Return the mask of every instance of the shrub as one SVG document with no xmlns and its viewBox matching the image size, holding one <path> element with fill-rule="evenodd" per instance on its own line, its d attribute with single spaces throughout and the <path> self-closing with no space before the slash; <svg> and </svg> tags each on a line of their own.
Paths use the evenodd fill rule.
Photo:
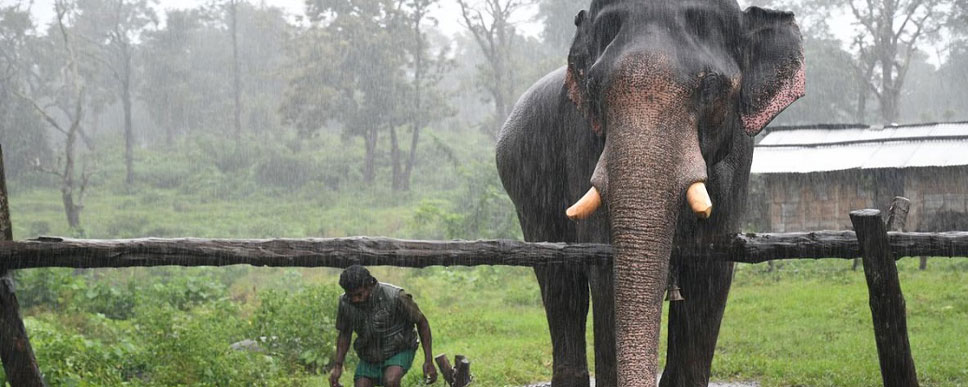
<svg viewBox="0 0 968 387">
<path fill-rule="evenodd" d="M 311 162 L 305 160 L 299 157 L 288 154 L 273 152 L 265 159 L 260 161 L 256 166 L 256 178 L 259 183 L 268 186 L 293 189 L 298 189 L 307 183 L 313 175 L 314 167 Z"/>
<path fill-rule="evenodd" d="M 136 282 L 130 281 L 123 287 L 111 284 L 107 282 L 95 282 L 89 286 L 84 294 L 84 302 L 79 303 L 77 306 L 90 313 L 100 314 L 111 319 L 120 320 L 124 320 L 130 318 L 133 314 L 135 304 L 139 290 L 136 286 Z"/>
<path fill-rule="evenodd" d="M 42 269 L 35 269 L 19 270 L 15 272 L 16 280 L 16 289 L 18 301 L 22 308 L 28 308 L 42 306 L 53 309 L 69 304 L 74 294 L 86 290 L 86 284 L 83 278 L 72 275 L 71 269 L 55 268 L 44 268 Z"/>
<path fill-rule="evenodd" d="M 342 292 L 334 286 L 318 286 L 304 288 L 292 293 L 287 291 L 267 290 L 259 293 L 260 306 L 251 318 L 251 336 L 257 338 L 271 355 L 283 358 L 287 364 L 298 364 L 308 371 L 316 374 L 329 368 L 335 352 L 336 332 L 334 328 L 339 296 Z"/>
<path fill-rule="evenodd" d="M 120 385 L 122 381 L 123 359 L 129 357 L 134 349 L 131 345 L 106 345 L 100 341 L 88 339 L 83 336 L 67 332 L 49 323 L 29 318 L 25 322 L 37 360 L 44 374 L 45 381 L 51 385 Z"/>
<path fill-rule="evenodd" d="M 150 365 L 141 378 L 151 385 L 213 385 L 224 386 L 247 385 L 266 385 L 268 381 L 283 376 L 277 360 L 258 353 L 232 350 L 228 345 L 240 339 L 243 322 L 238 317 L 239 311 L 235 304 L 223 300 L 195 308 L 186 313 L 166 305 L 143 305 L 138 307 L 137 332 L 145 347 L 141 361 Z"/>
</svg>

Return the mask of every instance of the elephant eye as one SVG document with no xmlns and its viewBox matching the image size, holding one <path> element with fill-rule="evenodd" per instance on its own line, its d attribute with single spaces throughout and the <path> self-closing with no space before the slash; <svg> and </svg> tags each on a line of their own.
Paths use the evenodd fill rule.
<svg viewBox="0 0 968 387">
<path fill-rule="evenodd" d="M 716 73 L 707 73 L 702 76 L 699 90 L 701 101 L 704 105 L 714 103 L 722 98 L 727 94 L 728 84 L 728 80 L 720 74 Z"/>
<path fill-rule="evenodd" d="M 730 90 L 730 83 L 728 78 L 718 73 L 708 73 L 702 75 L 697 93 L 700 110 L 700 115 L 703 120 L 716 126 L 720 124 L 725 117 L 726 107 L 726 103 Z"/>
</svg>

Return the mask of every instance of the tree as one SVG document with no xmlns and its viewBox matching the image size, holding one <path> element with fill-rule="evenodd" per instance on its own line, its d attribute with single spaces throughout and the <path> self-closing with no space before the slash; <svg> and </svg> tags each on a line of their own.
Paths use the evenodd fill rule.
<svg viewBox="0 0 968 387">
<path fill-rule="evenodd" d="M 28 11 L 17 6 L 0 7 L 0 145 L 4 146 L 5 165 L 8 178 L 15 179 L 29 171 L 36 160 L 50 161 L 51 152 L 43 122 L 33 111 L 29 103 L 18 97 L 22 87 L 20 64 L 27 61 L 26 56 L 30 55 L 28 47 L 38 45 L 37 38 L 27 33 L 35 29 Z"/>
<path fill-rule="evenodd" d="M 226 6 L 229 17 L 229 31 L 231 36 L 233 60 L 232 61 L 234 108 L 234 121 L 235 137 L 237 144 L 241 139 L 241 135 L 242 131 L 241 120 L 242 103 L 241 98 L 241 85 L 239 56 L 238 31 L 238 4 L 239 0 L 229 0 Z"/>
<path fill-rule="evenodd" d="M 867 0 L 863 3 L 858 0 L 851 0 L 846 2 L 855 20 L 861 27 L 853 42 L 853 46 L 857 51 L 858 69 L 873 63 L 874 70 L 869 79 L 870 89 L 878 99 L 882 121 L 886 123 L 896 122 L 900 114 L 900 102 L 902 89 L 913 57 L 924 40 L 936 35 L 944 25 L 944 19 L 941 11 L 950 6 L 949 0 Z"/>
<path fill-rule="evenodd" d="M 461 10 L 461 14 L 464 25 L 475 41 L 487 60 L 486 66 L 479 67 L 480 85 L 487 90 L 495 106 L 495 111 L 492 124 L 485 127 L 492 136 L 498 135 L 499 126 L 508 116 L 516 94 L 516 86 L 520 84 L 513 62 L 513 47 L 520 39 L 514 26 L 513 18 L 516 12 L 531 4 L 530 0 L 482 0 L 484 4 L 473 4 L 468 0 L 457 0 Z"/>
<path fill-rule="evenodd" d="M 49 41 L 43 46 L 41 55 L 47 57 L 38 57 L 26 63 L 19 63 L 21 78 L 25 79 L 23 91 L 15 90 L 16 94 L 23 100 L 55 130 L 64 136 L 63 151 L 53 166 L 42 164 L 38 159 L 33 166 L 37 169 L 57 176 L 61 184 L 62 199 L 69 227 L 73 230 L 80 231 L 80 214 L 83 208 L 83 201 L 86 187 L 93 172 L 86 163 L 82 164 L 80 173 L 76 170 L 77 156 L 75 146 L 79 136 L 83 135 L 81 127 L 86 99 L 86 85 L 80 71 L 77 39 L 68 28 L 68 19 L 73 19 L 77 14 L 76 8 L 64 0 L 57 0 L 55 3 L 56 19 L 48 34 Z"/>
<path fill-rule="evenodd" d="M 75 27 L 78 31 L 78 36 L 92 48 L 79 51 L 89 57 L 116 83 L 116 92 L 121 101 L 124 115 L 125 163 L 126 170 L 125 183 L 130 186 L 134 181 L 133 150 L 134 138 L 132 116 L 133 92 L 136 82 L 137 71 L 134 61 L 136 54 L 137 44 L 148 27 L 152 24 L 157 24 L 157 18 L 151 7 L 157 0 L 77 0 L 79 13 Z"/>
<path fill-rule="evenodd" d="M 410 91 L 412 98 L 408 98 L 409 122 L 411 137 L 408 155 L 405 166 L 401 167 L 400 155 L 395 128 L 391 128 L 393 173 L 393 189 L 398 190 L 409 191 L 412 172 L 414 168 L 421 130 L 426 125 L 451 114 L 450 109 L 438 87 L 443 75 L 453 68 L 453 61 L 447 58 L 447 46 L 441 47 L 436 56 L 429 56 L 430 45 L 426 34 L 423 29 L 423 23 L 427 21 L 430 7 L 436 4 L 438 0 L 408 0 L 403 9 L 406 17 L 411 43 L 405 46 L 409 59 L 408 66 L 411 70 Z"/>
<path fill-rule="evenodd" d="M 178 134 L 188 132 L 192 122 L 198 122 L 198 110 L 200 99 L 198 92 L 197 71 L 192 71 L 192 54 L 193 40 L 197 31 L 202 28 L 202 15 L 196 10 L 171 10 L 166 14 L 166 26 L 163 30 L 149 31 L 144 36 L 142 55 L 147 56 L 142 61 L 145 65 L 143 86 L 140 92 L 140 98 L 146 102 L 146 107 L 153 121 L 164 130 L 165 143 L 171 146 Z"/>
<path fill-rule="evenodd" d="M 399 9 L 402 4 L 387 0 L 319 0 L 310 3 L 307 12 L 313 25 L 304 31 L 295 46 L 294 61 L 289 86 L 282 109 L 287 121 L 306 133 L 314 132 L 333 119 L 343 125 L 344 135 L 363 137 L 365 150 L 363 176 L 365 182 L 371 183 L 375 180 L 377 148 L 380 134 L 406 122 L 402 101 L 406 98 L 407 83 L 403 71 L 405 19 Z"/>
</svg>

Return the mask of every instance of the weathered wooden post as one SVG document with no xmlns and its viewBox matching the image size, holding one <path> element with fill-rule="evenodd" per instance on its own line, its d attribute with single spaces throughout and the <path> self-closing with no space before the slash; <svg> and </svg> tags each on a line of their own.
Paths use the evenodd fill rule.
<svg viewBox="0 0 968 387">
<path fill-rule="evenodd" d="M 31 347 L 19 310 L 19 304 L 16 298 L 14 284 L 10 272 L 3 268 L 0 262 L 0 354 L 7 380 L 12 386 L 45 386 L 44 382 Z M 13 240 L 3 162 L 2 148 L 0 148 L 0 240 L 5 241 Z"/>
<path fill-rule="evenodd" d="M 876 343 L 884 386 L 918 386 L 918 382 L 907 333 L 905 303 L 899 282 L 894 255 L 890 247 L 884 223 L 878 210 L 870 209 L 849 212 L 857 236 L 863 261 L 864 269 L 869 291 L 869 303 L 872 312 Z"/>
<path fill-rule="evenodd" d="M 441 354 L 434 358 L 441 375 L 448 385 L 452 387 L 466 387 L 471 383 L 472 379 L 470 373 L 470 363 L 464 356 L 459 354 L 455 356 L 455 363 L 456 367 L 452 367 L 445 353 Z"/>
<path fill-rule="evenodd" d="M 453 387 L 464 387 L 469 386 L 472 380 L 470 372 L 470 361 L 466 359 L 463 355 L 455 355 L 455 366 Z"/>
<path fill-rule="evenodd" d="M 449 386 L 453 386 L 454 380 L 454 370 L 449 361 L 446 354 L 441 354 L 434 358 L 442 378 L 446 381 Z"/>
</svg>

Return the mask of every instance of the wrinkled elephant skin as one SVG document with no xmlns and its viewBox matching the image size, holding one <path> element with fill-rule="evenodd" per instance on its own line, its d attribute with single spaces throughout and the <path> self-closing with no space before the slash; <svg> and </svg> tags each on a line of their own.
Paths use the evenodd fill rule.
<svg viewBox="0 0 968 387">
<path fill-rule="evenodd" d="M 571 267 L 555 265 L 535 269 L 553 338 L 553 386 L 588 386 L 585 346 L 585 324 L 590 300 L 594 307 L 595 375 L 598 386 L 654 385 L 657 374 L 662 301 L 671 267 L 685 299 L 670 305 L 668 360 L 660 382 L 665 386 L 706 386 L 732 272 L 732 264 L 702 260 L 684 261 L 672 254 L 673 246 L 695 245 L 713 236 L 737 232 L 744 209 L 754 136 L 787 106 L 804 94 L 804 68 L 800 33 L 792 14 L 752 7 L 742 12 L 734 1 L 666 1 L 597 0 L 575 17 L 576 33 L 568 59 L 568 65 L 542 78 L 521 97 L 503 128 L 497 145 L 497 162 L 502 181 L 516 207 L 526 240 L 532 241 L 612 243 L 616 252 L 612 267 Z M 580 205 L 569 207 L 584 196 Z"/>
</svg>

